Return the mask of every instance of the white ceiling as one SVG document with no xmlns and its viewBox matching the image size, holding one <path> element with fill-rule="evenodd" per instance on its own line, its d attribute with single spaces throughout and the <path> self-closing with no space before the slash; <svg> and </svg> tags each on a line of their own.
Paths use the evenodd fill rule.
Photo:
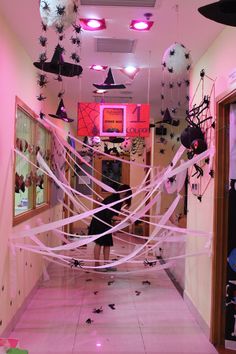
<svg viewBox="0 0 236 354">
<path fill-rule="evenodd" d="M 79 25 L 79 18 L 106 18 L 107 30 L 93 32 L 83 31 L 81 35 L 80 63 L 83 68 L 83 73 L 80 78 L 68 78 L 64 79 L 65 92 L 64 101 L 68 111 L 75 113 L 78 101 L 95 101 L 93 83 L 102 83 L 106 77 L 106 73 L 92 71 L 88 67 L 93 64 L 107 65 L 113 69 L 114 78 L 116 83 L 128 83 L 126 90 L 113 90 L 108 93 L 105 99 L 109 101 L 108 96 L 115 96 L 117 101 L 126 101 L 138 103 L 145 103 L 149 100 L 151 104 L 153 117 L 160 118 L 160 87 L 162 75 L 162 59 L 164 51 L 174 42 L 183 43 L 190 52 L 193 64 L 197 61 L 223 29 L 223 25 L 208 20 L 197 12 L 197 8 L 211 2 L 206 0 L 156 0 L 156 7 L 102 6 L 90 6 L 80 5 L 77 22 Z M 9 25 L 16 34 L 27 52 L 33 61 L 38 61 L 39 52 L 43 52 L 38 40 L 41 33 L 41 20 L 39 12 L 39 0 L 26 0 L 14 1 L 14 6 L 10 0 L 1 0 L 0 9 Z M 116 53 L 108 52 L 102 53 L 96 51 L 95 42 L 96 37 L 103 38 L 123 39 L 136 40 L 134 53 Z M 150 32 L 137 32 L 129 29 L 129 24 L 132 19 L 144 19 L 144 14 L 149 12 L 154 15 L 150 18 L 155 22 Z M 137 66 L 142 69 L 132 82 L 117 69 L 129 65 Z M 54 49 L 57 43 L 57 37 L 52 29 L 48 29 L 48 58 L 52 57 Z M 71 29 L 67 29 L 64 42 L 65 51 L 64 60 L 71 62 L 70 56 L 72 51 L 72 46 L 70 41 Z M 48 87 L 56 97 L 59 90 L 58 82 L 52 79 Z M 128 3 L 128 0 L 120 0 L 120 3 Z M 110 4 L 116 0 L 105 1 Z M 147 0 L 141 2 L 147 5 Z M 179 11 L 175 11 L 178 4 Z"/>
</svg>

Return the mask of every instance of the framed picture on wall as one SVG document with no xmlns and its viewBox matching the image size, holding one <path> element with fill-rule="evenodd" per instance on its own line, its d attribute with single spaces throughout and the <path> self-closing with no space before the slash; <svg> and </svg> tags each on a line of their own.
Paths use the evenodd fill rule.
<svg viewBox="0 0 236 354">
<path fill-rule="evenodd" d="M 100 108 L 100 136 L 125 136 L 126 134 L 126 106 L 124 105 L 101 105 Z"/>
</svg>

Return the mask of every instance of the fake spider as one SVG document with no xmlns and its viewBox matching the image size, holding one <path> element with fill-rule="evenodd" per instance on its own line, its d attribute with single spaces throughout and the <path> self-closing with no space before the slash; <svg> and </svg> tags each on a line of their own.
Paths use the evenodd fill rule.
<svg viewBox="0 0 236 354">
<path fill-rule="evenodd" d="M 47 84 L 48 83 L 47 76 L 43 74 L 39 74 L 38 78 L 39 77 L 39 79 L 37 81 L 38 85 L 41 87 L 45 87 Z"/>
</svg>

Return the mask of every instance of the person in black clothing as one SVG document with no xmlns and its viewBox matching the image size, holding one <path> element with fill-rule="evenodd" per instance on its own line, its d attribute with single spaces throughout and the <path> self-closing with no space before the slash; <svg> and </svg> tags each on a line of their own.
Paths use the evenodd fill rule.
<svg viewBox="0 0 236 354">
<path fill-rule="evenodd" d="M 130 207 L 132 198 L 132 193 L 131 189 L 129 185 L 124 184 L 120 186 L 117 191 L 120 193 L 114 193 L 107 197 L 101 202 L 104 204 L 109 204 L 113 202 L 121 200 L 126 197 L 130 197 L 123 202 L 120 202 L 111 207 L 114 211 L 107 208 L 94 214 L 89 227 L 88 235 L 93 235 L 102 233 L 110 229 L 113 221 L 119 221 L 123 218 L 119 216 L 119 212 L 123 206 Z M 95 240 L 94 255 L 95 262 L 95 266 L 99 266 L 99 262 L 101 250 L 102 245 L 103 249 L 104 260 L 107 261 L 109 260 L 110 252 L 110 248 L 113 244 L 112 234 L 109 233 Z M 112 270 L 117 270 L 113 268 Z"/>
</svg>

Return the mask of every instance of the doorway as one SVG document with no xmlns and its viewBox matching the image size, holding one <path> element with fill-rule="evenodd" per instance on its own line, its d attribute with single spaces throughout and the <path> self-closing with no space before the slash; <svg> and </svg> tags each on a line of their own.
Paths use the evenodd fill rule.
<svg viewBox="0 0 236 354">
<path fill-rule="evenodd" d="M 211 335 L 211 340 L 213 344 L 220 348 L 225 346 L 230 338 L 235 345 L 236 350 L 236 342 L 234 338 L 235 319 L 234 315 L 236 307 L 235 303 L 234 290 L 230 294 L 229 287 L 229 272 L 230 268 L 229 255 L 229 247 L 236 247 L 235 236 L 232 246 L 232 237 L 230 236 L 232 229 L 230 218 L 232 211 L 231 195 L 232 191 L 232 185 L 230 186 L 231 177 L 230 172 L 230 124 L 232 129 L 230 122 L 230 106 L 232 110 L 232 104 L 236 102 L 236 89 L 232 92 L 225 94 L 217 100 L 217 122 L 215 131 L 216 135 L 215 187 L 214 218 L 213 260 L 212 288 Z M 233 310 L 232 321 L 229 321 L 229 309 Z M 234 231 L 236 235 L 236 223 Z M 227 353 L 227 350 L 221 352 Z M 236 209 L 235 204 L 234 213 Z M 236 273 L 234 272 L 234 278 Z"/>
</svg>

